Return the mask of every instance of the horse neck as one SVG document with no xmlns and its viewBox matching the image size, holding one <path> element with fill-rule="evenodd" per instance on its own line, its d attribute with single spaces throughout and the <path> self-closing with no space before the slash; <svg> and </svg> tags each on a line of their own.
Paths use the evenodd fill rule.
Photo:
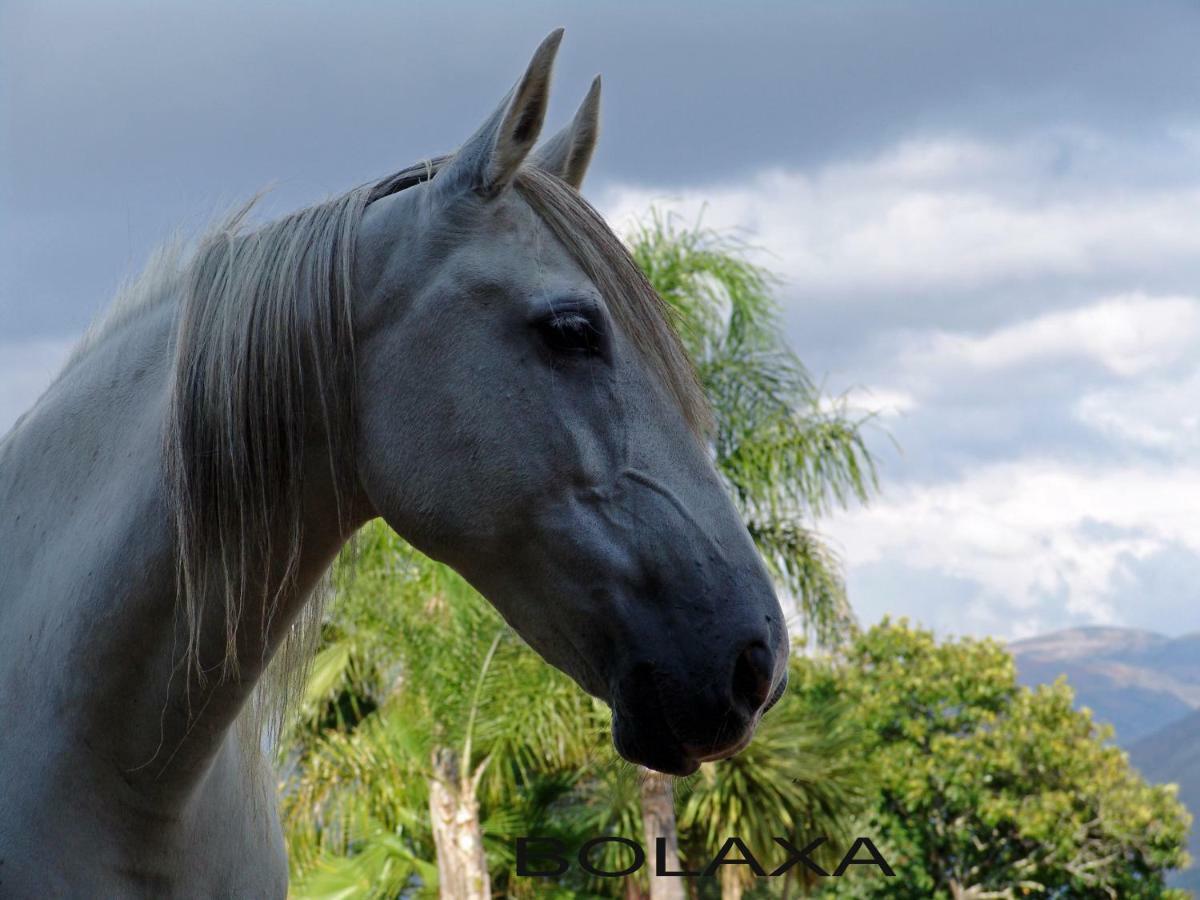
<svg viewBox="0 0 1200 900">
<path fill-rule="evenodd" d="M 332 489 L 327 462 L 305 471 L 305 540 L 295 585 L 282 599 L 266 637 L 241 643 L 237 678 L 200 678 L 182 662 L 187 633 L 176 609 L 176 557 L 164 484 L 162 437 L 168 407 L 174 311 L 153 309 L 109 335 L 71 365 L 0 446 L 0 611 L 0 684 L 28 683 L 30 691 L 57 702 L 21 703 L 30 748 L 51 733 L 70 748 L 86 747 L 106 771 L 118 770 L 127 784 L 172 796 L 187 795 L 203 777 L 293 618 L 346 538 L 329 530 Z M 201 660 L 211 659 L 224 639 L 223 616 L 209 614 L 201 634 Z M 263 611 L 250 602 L 241 612 L 245 622 L 260 623 Z M 276 561 L 263 560 L 267 572 Z"/>
</svg>

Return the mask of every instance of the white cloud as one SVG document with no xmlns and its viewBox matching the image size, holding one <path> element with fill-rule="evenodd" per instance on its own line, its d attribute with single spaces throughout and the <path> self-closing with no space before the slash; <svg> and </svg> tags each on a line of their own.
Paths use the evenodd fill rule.
<svg viewBox="0 0 1200 900">
<path fill-rule="evenodd" d="M 1119 588 L 1128 580 L 1130 567 L 1172 547 L 1200 553 L 1200 467 L 1082 466 L 1063 460 L 1031 460 L 987 465 L 961 478 L 938 484 L 894 487 L 869 507 L 840 514 L 826 528 L 842 548 L 847 565 L 852 569 L 885 562 L 915 570 L 931 570 L 978 587 L 977 594 L 962 601 L 983 604 L 974 611 L 965 610 L 961 620 L 979 622 L 983 630 L 1006 636 L 1025 631 L 1055 603 L 1077 623 L 1124 623 L 1136 617 L 1115 602 Z M 906 609 L 893 610 L 922 618 L 922 599 L 916 595 L 903 598 Z M 1011 613 L 1007 622 L 997 615 L 1002 609 Z"/>
<path fill-rule="evenodd" d="M 852 415 L 871 415 L 887 419 L 899 417 L 915 408 L 917 404 L 916 398 L 912 393 L 901 390 L 871 386 L 856 386 L 835 397 L 824 397 L 822 403 L 827 411 L 843 410 Z"/>
<path fill-rule="evenodd" d="M 981 336 L 935 332 L 923 336 L 905 351 L 910 365 L 936 364 L 939 368 L 962 367 L 984 370 L 1016 368 L 1038 361 L 1085 359 L 1098 363 L 1117 375 L 1128 377 L 1173 364 L 1188 351 L 1200 350 L 1200 301 L 1185 297 L 1151 297 L 1140 293 L 1103 300 L 1087 306 L 1026 319 Z"/>
<path fill-rule="evenodd" d="M 1191 454 L 1200 453 L 1200 365 L 1184 378 L 1154 378 L 1116 387 L 1087 391 L 1075 404 L 1073 412 L 1078 420 L 1120 442 L 1157 450 Z M 1196 348 L 1193 358 L 1200 364 L 1200 348 Z"/>
<path fill-rule="evenodd" d="M 1090 177 L 1089 166 L 1105 167 L 1113 154 L 1136 153 L 1084 132 L 1063 132 L 1000 146 L 954 137 L 905 142 L 873 158 L 824 166 L 815 170 L 771 169 L 737 184 L 699 185 L 669 194 L 639 185 L 615 185 L 601 199 L 601 206 L 616 224 L 628 223 L 654 204 L 721 229 L 742 229 L 766 252 L 765 261 L 806 292 L 879 291 L 910 293 L 933 289 L 970 289 L 1011 279 L 1052 276 L 1080 277 L 1115 268 L 1135 269 L 1197 259 L 1200 251 L 1200 178 L 1189 183 L 1132 185 L 1108 172 L 1100 179 Z M 1064 169 L 1063 158 L 1074 160 Z"/>
<path fill-rule="evenodd" d="M 653 204 L 715 228 L 739 230 L 799 294 L 816 299 L 795 319 L 800 350 L 814 351 L 848 383 L 866 383 L 844 395 L 849 408 L 877 413 L 904 452 L 897 458 L 884 448 L 884 495 L 869 507 L 840 514 L 826 528 L 843 548 L 855 604 L 868 620 L 889 610 L 950 630 L 1016 637 L 1069 623 L 1148 622 L 1146 609 L 1174 609 L 1191 598 L 1143 595 L 1136 610 L 1121 605 L 1167 565 L 1184 571 L 1200 556 L 1200 297 L 1188 295 L 1200 276 L 1200 149 L 1194 130 L 1165 135 L 1115 138 L 1061 129 L 1013 142 L 992 143 L 956 136 L 906 141 L 879 155 L 808 169 L 772 169 L 734 183 L 699 185 L 669 194 L 633 184 L 614 186 L 600 202 L 612 221 L 627 222 Z M 838 358 L 806 338 L 803 325 L 835 321 Z M 1179 580 L 1159 581 L 1153 590 L 1171 595 Z"/>
</svg>

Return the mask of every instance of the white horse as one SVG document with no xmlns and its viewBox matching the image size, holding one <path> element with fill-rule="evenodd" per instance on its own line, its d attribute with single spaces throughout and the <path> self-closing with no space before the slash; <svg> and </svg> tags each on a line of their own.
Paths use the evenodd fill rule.
<svg viewBox="0 0 1200 900">
<path fill-rule="evenodd" d="M 540 654 L 612 706 L 614 743 L 625 758 L 676 775 L 740 750 L 785 683 L 786 632 L 771 582 L 705 451 L 707 409 L 662 305 L 620 242 L 577 192 L 597 138 L 598 80 L 572 123 L 535 153 L 560 31 L 542 43 L 521 80 L 460 150 L 247 233 L 236 218 L 205 237 L 187 261 L 162 254 L 89 333 L 54 383 L 0 444 L 0 896 L 283 896 L 287 877 L 285 848 L 257 731 L 268 662 L 281 684 L 301 670 L 320 605 L 313 592 L 343 543 L 366 521 L 379 516 L 420 550 L 462 572 Z"/>
</svg>

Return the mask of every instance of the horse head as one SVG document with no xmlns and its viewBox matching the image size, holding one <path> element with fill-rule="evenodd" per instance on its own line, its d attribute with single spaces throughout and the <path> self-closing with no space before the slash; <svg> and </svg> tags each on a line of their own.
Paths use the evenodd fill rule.
<svg viewBox="0 0 1200 900">
<path fill-rule="evenodd" d="M 560 30 L 543 41 L 520 81 L 461 148 L 397 190 L 379 190 L 362 216 L 354 276 L 357 403 L 355 447 L 359 487 L 370 509 L 421 551 L 457 570 L 482 593 L 537 652 L 613 708 L 615 746 L 628 760 L 674 774 L 689 774 L 704 760 L 727 757 L 745 746 L 761 716 L 786 685 L 787 630 L 770 578 L 716 471 L 706 437 L 707 407 L 663 304 L 601 217 L 577 194 L 598 136 L 599 79 L 569 126 L 537 149 Z"/>
</svg>

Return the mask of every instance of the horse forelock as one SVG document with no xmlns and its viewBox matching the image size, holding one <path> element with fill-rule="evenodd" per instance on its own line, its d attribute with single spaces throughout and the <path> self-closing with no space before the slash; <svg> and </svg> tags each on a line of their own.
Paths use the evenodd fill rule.
<svg viewBox="0 0 1200 900">
<path fill-rule="evenodd" d="M 704 440 L 713 428 L 711 409 L 690 359 L 673 324 L 670 309 L 650 283 L 624 243 L 609 227 L 600 214 L 576 191 L 559 178 L 528 165 L 519 172 L 514 185 L 597 288 L 619 328 L 639 352 L 642 362 L 659 378 L 696 436 Z"/>
</svg>

